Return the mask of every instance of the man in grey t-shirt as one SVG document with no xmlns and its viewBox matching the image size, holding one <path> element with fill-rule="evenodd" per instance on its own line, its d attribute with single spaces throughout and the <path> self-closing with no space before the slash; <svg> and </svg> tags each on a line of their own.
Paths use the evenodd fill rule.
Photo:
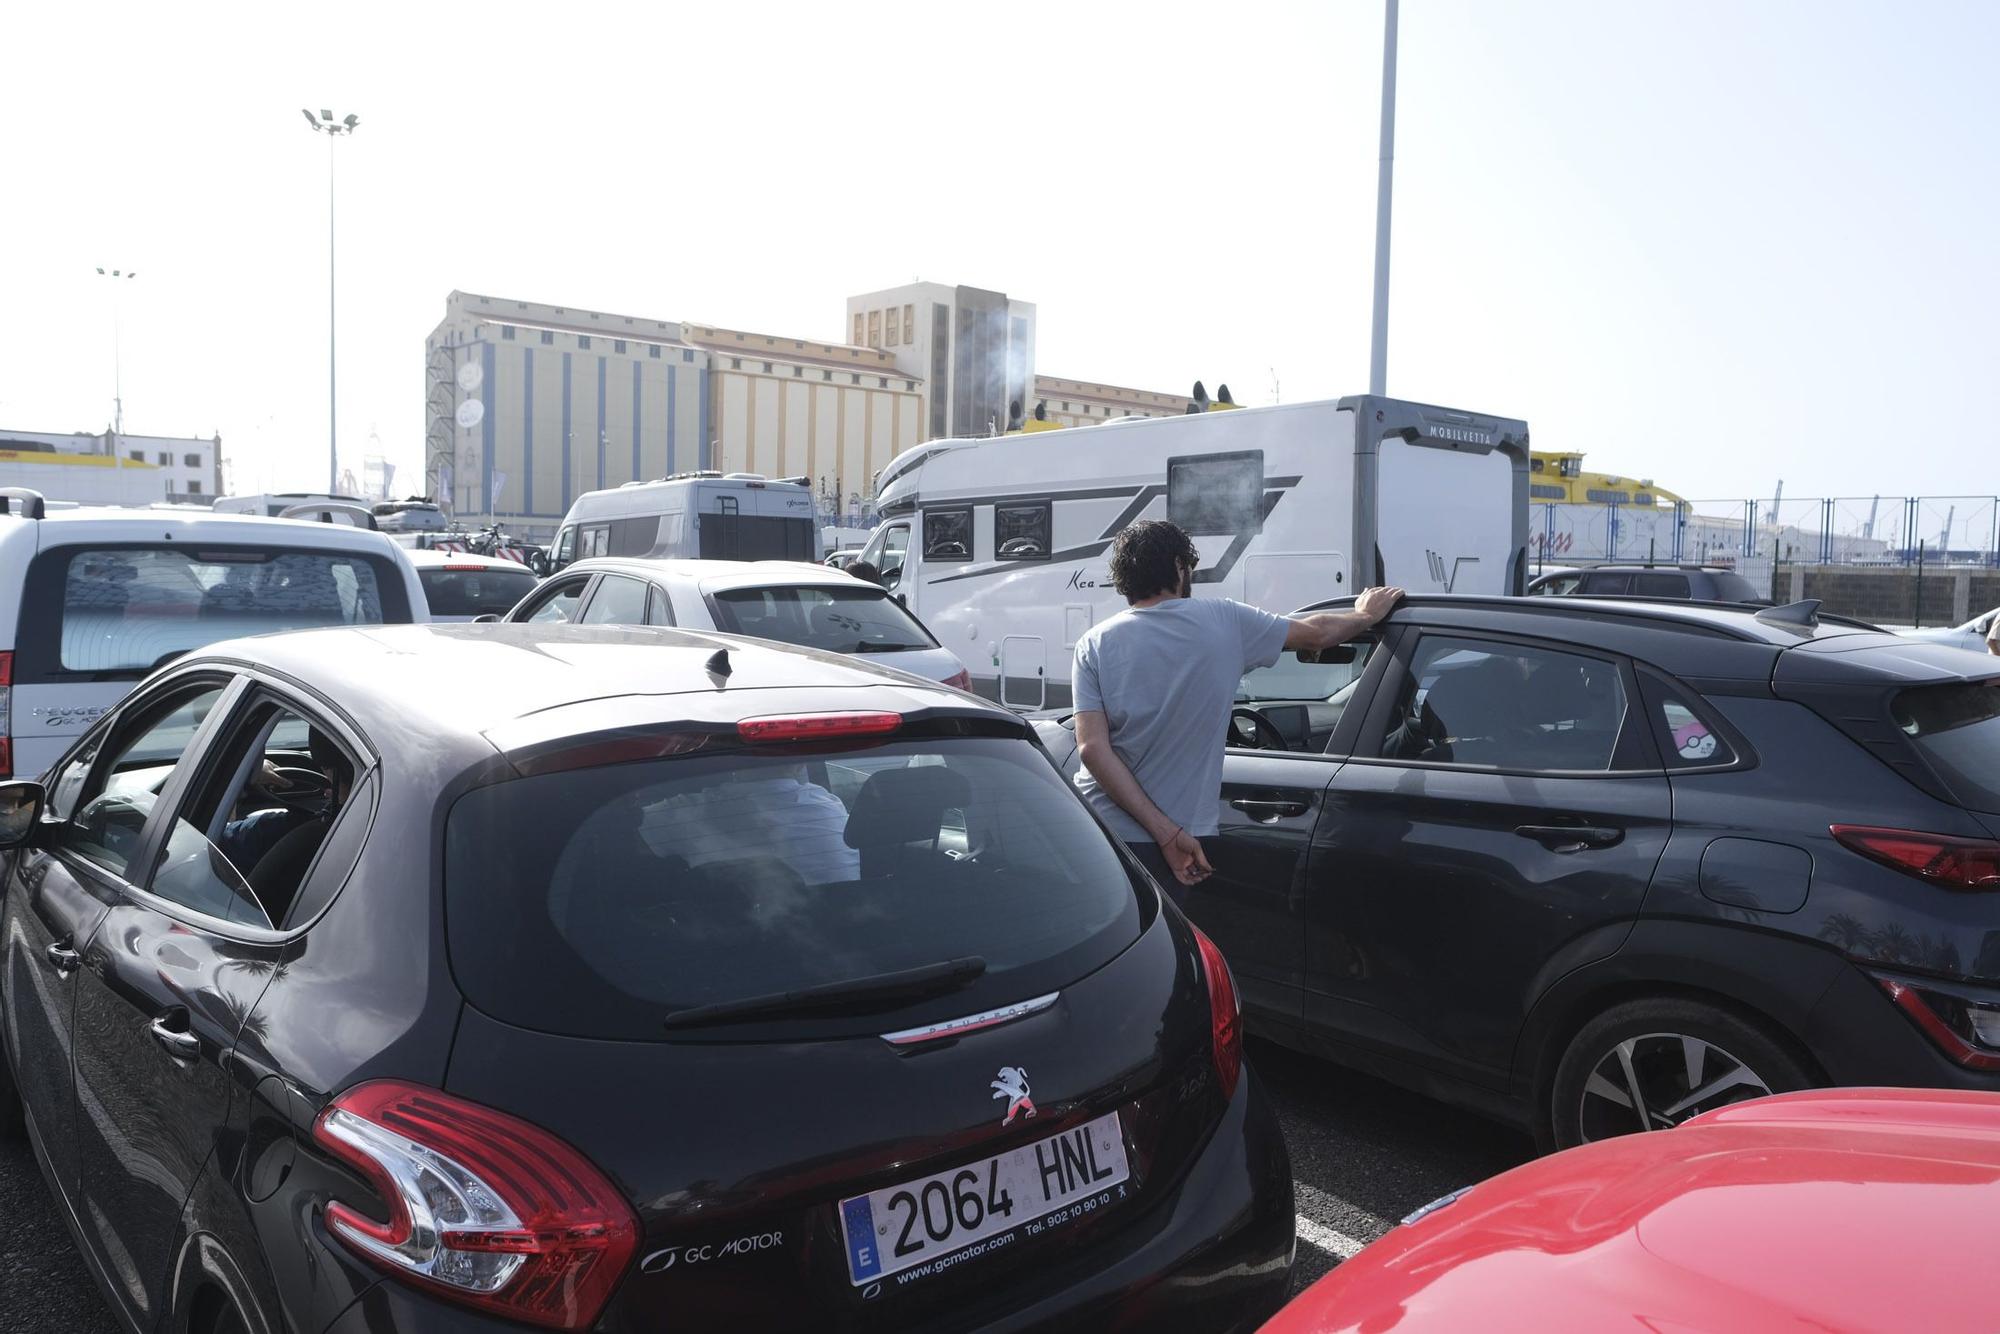
<svg viewBox="0 0 2000 1334">
<path fill-rule="evenodd" d="M 1130 604 L 1129 609 L 1091 628 L 1076 644 L 1073 677 L 1081 767 L 1075 779 L 1078 790 L 1166 887 L 1192 886 L 1213 871 L 1199 839 L 1215 834 L 1228 720 L 1241 677 L 1249 669 L 1272 665 L 1285 649 L 1320 650 L 1342 643 L 1378 623 L 1402 596 L 1401 589 L 1375 588 L 1360 594 L 1353 611 L 1284 618 L 1232 600 L 1190 596 L 1198 555 L 1187 533 L 1171 523 L 1149 519 L 1122 530 L 1112 546 L 1111 573 L 1114 585 Z"/>
</svg>

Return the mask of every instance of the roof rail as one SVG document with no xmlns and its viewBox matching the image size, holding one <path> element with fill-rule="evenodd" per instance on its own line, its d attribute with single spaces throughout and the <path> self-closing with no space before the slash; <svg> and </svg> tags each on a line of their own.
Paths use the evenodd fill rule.
<svg viewBox="0 0 2000 1334">
<path fill-rule="evenodd" d="M 285 518 L 304 518 L 317 514 L 321 522 L 332 523 L 336 513 L 346 514 L 360 520 L 355 526 L 364 527 L 371 531 L 379 531 L 379 526 L 369 507 L 363 504 L 353 504 L 337 501 L 320 501 L 291 506 L 281 511 L 276 517 Z"/>
<path fill-rule="evenodd" d="M 42 493 L 26 487 L 0 487 L 0 514 L 13 513 L 10 502 L 17 502 L 23 515 L 28 518 L 38 520 L 45 517 L 46 501 Z"/>
</svg>

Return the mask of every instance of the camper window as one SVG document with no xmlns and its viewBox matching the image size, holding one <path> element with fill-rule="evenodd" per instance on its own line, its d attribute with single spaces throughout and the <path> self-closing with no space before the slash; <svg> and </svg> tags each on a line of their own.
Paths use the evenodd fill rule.
<svg viewBox="0 0 2000 1334">
<path fill-rule="evenodd" d="M 926 510 L 924 514 L 924 555 L 926 559 L 969 560 L 972 556 L 972 509 L 964 508 Z"/>
<path fill-rule="evenodd" d="M 995 556 L 1001 560 L 1048 560 L 1050 555 L 1051 505 L 1047 500 L 1023 505 L 998 505 L 995 509 Z"/>
<path fill-rule="evenodd" d="M 1243 535 L 1261 532 L 1263 516 L 1264 463 L 1262 450 L 1170 458 L 1167 464 L 1168 519 L 1191 535 Z"/>
</svg>

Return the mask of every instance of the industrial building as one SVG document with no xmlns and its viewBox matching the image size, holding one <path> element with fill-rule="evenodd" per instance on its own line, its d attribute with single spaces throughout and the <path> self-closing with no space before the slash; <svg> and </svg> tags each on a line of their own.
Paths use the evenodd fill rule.
<svg viewBox="0 0 2000 1334">
<path fill-rule="evenodd" d="M 221 491 L 221 448 L 219 435 L 205 439 L 126 434 L 108 430 L 101 434 L 0 430 L 0 486 L 27 486 L 52 499 L 91 504 L 142 505 L 160 502 L 210 504 Z"/>
</svg>

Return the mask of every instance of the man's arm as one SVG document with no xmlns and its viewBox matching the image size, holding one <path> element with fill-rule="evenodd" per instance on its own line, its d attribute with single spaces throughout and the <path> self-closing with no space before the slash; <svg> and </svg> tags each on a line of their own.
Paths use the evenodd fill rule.
<svg viewBox="0 0 2000 1334">
<path fill-rule="evenodd" d="M 1081 761 L 1104 792 L 1140 825 L 1155 842 L 1165 846 L 1179 826 L 1153 803 L 1111 743 L 1107 719 L 1101 711 L 1089 710 L 1076 714 L 1076 727 Z"/>
<path fill-rule="evenodd" d="M 1366 589 L 1357 599 L 1353 610 L 1345 612 L 1322 612 L 1291 618 L 1285 644 L 1285 649 L 1318 651 L 1336 646 L 1365 632 L 1381 621 L 1403 596 L 1403 589 L 1391 587 Z"/>
</svg>

